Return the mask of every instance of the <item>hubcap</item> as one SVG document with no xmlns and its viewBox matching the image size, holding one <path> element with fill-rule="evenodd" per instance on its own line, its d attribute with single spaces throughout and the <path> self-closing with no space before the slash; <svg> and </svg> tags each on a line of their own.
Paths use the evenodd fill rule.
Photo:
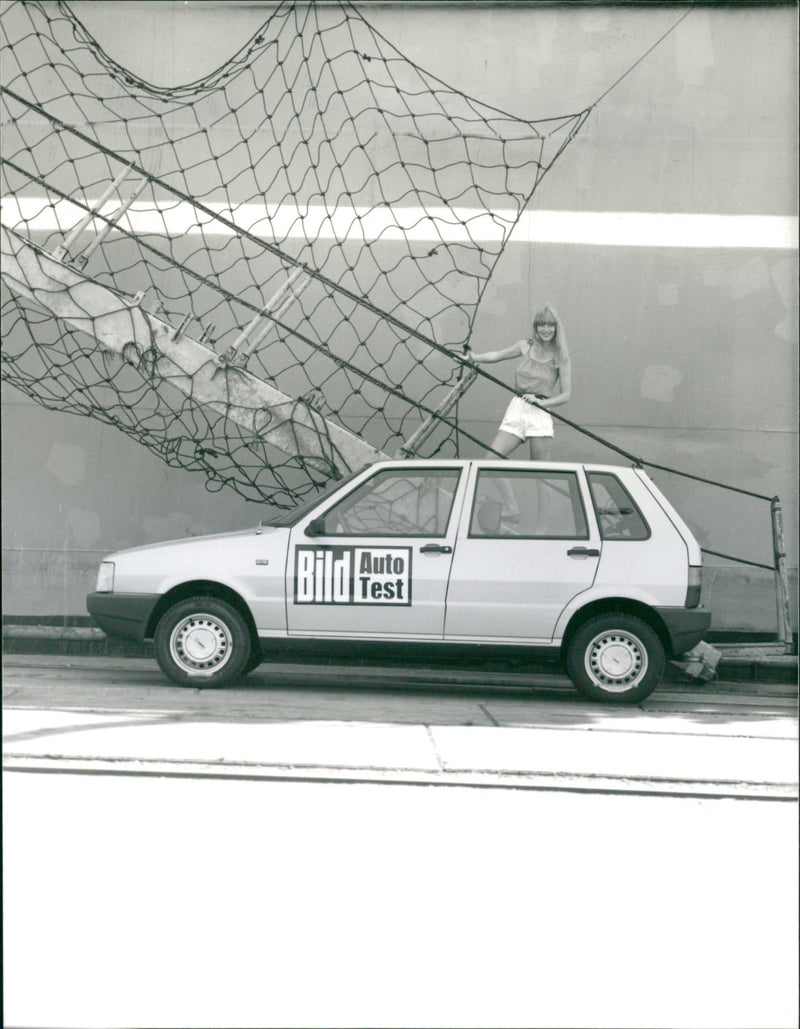
<svg viewBox="0 0 800 1029">
<path fill-rule="evenodd" d="M 206 614 L 198 614 L 187 617 L 177 624 L 170 637 L 170 650 L 174 661 L 186 671 L 194 675 L 212 675 L 228 662 L 232 653 L 232 640 L 230 632 L 225 624 L 213 616 Z"/>
<path fill-rule="evenodd" d="M 629 633 L 621 631 L 601 633 L 593 639 L 586 652 L 585 667 L 593 682 L 601 688 L 610 692 L 626 692 L 639 684 L 647 672 L 648 662 L 646 649 L 637 637 Z"/>
</svg>

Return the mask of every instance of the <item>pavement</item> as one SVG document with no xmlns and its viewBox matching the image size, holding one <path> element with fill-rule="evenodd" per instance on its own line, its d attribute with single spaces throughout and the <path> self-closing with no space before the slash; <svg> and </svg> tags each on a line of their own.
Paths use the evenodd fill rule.
<svg viewBox="0 0 800 1029">
<path fill-rule="evenodd" d="M 325 689 L 336 687 L 337 670 L 269 664 L 269 687 L 202 691 L 159 685 L 162 675 L 150 658 L 66 658 L 16 655 L 5 660 L 4 769 L 10 771 L 285 780 L 514 788 L 568 791 L 793 800 L 798 797 L 797 694 L 793 687 L 774 685 L 766 697 L 757 697 L 751 688 L 716 682 L 711 688 L 665 683 L 636 708 L 591 704 L 572 697 L 565 677 L 542 676 L 543 687 L 531 694 L 513 689 L 537 682 L 536 674 L 458 672 L 465 690 L 480 684 L 478 695 L 457 700 L 464 706 L 448 718 L 435 720 L 405 697 L 407 725 L 390 719 L 392 713 L 364 718 L 354 709 L 325 708 L 321 700 L 306 714 L 280 710 L 271 689 L 306 675 L 308 684 L 324 682 Z M 352 685 L 370 686 L 381 675 L 384 686 L 404 685 L 414 678 L 407 670 L 364 667 L 338 671 Z M 61 709 L 52 697 L 69 696 L 73 685 L 90 680 L 95 684 L 91 702 L 69 700 Z M 448 684 L 457 673 L 424 669 L 424 681 Z M 41 703 L 31 691 L 50 674 L 49 692 Z M 115 704 L 120 690 L 133 690 L 129 706 Z M 506 686 L 494 698 L 491 686 Z"/>
</svg>

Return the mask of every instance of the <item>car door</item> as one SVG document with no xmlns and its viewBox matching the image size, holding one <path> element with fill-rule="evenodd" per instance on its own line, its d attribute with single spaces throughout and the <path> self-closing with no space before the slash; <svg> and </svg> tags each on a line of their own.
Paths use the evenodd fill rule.
<svg viewBox="0 0 800 1029">
<path fill-rule="evenodd" d="M 287 622 L 289 635 L 439 639 L 443 637 L 445 598 L 455 543 L 457 520 L 455 513 L 463 499 L 462 466 L 416 467 L 400 462 L 395 466 L 381 468 L 324 511 L 297 523 L 291 533 L 286 576 Z"/>
<path fill-rule="evenodd" d="M 601 543 L 594 518 L 589 512 L 588 493 L 582 469 L 576 466 L 547 468 L 537 464 L 513 467 L 494 465 L 475 466 L 471 475 L 472 499 L 469 517 L 464 519 L 457 543 L 447 601 L 445 639 L 456 640 L 550 642 L 560 613 L 576 595 L 592 586 L 600 559 Z"/>
</svg>

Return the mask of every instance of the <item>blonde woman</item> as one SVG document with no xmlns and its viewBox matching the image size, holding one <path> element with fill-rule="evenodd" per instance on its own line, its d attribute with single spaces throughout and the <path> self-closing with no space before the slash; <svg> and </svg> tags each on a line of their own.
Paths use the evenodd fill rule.
<svg viewBox="0 0 800 1029">
<path fill-rule="evenodd" d="M 532 328 L 532 337 L 520 340 L 505 348 L 479 354 L 470 352 L 469 359 L 474 364 L 494 363 L 513 358 L 521 358 L 515 377 L 516 395 L 510 402 L 487 457 L 508 456 L 522 441 L 529 439 L 531 460 L 548 460 L 551 451 L 554 433 L 553 420 L 547 410 L 568 402 L 571 394 L 571 363 L 560 318 L 552 305 L 548 304 L 534 314 Z"/>
</svg>

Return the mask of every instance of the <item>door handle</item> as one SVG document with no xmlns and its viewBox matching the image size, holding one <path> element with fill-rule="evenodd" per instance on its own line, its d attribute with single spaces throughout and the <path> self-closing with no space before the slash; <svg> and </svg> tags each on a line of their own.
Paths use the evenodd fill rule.
<svg viewBox="0 0 800 1029">
<path fill-rule="evenodd" d="M 599 557 L 601 552 L 597 549 L 582 547 L 574 547 L 567 551 L 567 555 L 571 557 Z"/>
<path fill-rule="evenodd" d="M 452 553 L 452 547 L 447 545 L 440 545 L 431 543 L 420 548 L 420 553 L 432 555 L 439 554 L 448 554 Z"/>
</svg>

